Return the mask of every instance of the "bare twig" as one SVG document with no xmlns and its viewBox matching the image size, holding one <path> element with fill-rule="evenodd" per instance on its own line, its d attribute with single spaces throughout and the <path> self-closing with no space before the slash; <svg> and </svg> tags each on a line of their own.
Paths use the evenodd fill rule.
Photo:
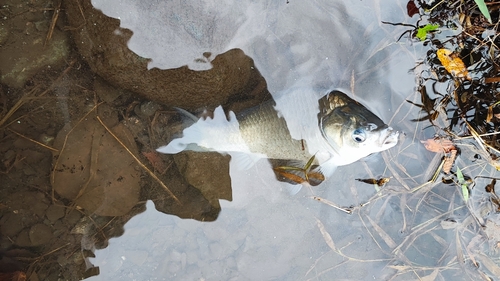
<svg viewBox="0 0 500 281">
<path fill-rule="evenodd" d="M 53 151 L 58 152 L 58 150 L 52 147 L 46 145 L 33 139 L 27 137 L 9 128 L 7 128 L 8 130 L 17 135 L 25 139 L 41 146 L 48 149 Z"/>
</svg>

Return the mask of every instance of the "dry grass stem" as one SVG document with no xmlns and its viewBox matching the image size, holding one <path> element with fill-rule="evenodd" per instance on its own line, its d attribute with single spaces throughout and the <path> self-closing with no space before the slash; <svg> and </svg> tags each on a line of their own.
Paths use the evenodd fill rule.
<svg viewBox="0 0 500 281">
<path fill-rule="evenodd" d="M 67 68 L 62 72 L 56 80 L 54 80 L 50 86 L 38 95 L 35 94 L 40 88 L 40 86 L 36 86 L 27 93 L 22 96 L 6 114 L 0 121 L 0 127 L 2 127 L 13 114 L 27 102 L 32 99 L 39 98 L 43 96 L 52 90 L 55 86 L 72 68 L 76 60 L 74 60 L 69 63 Z"/>
<path fill-rule="evenodd" d="M 38 89 L 39 87 L 37 86 L 21 97 L 14 105 L 6 114 L 0 121 L 0 127 L 20 108 L 33 96 Z"/>
<path fill-rule="evenodd" d="M 17 135 L 25 139 L 43 147 L 52 151 L 58 152 L 58 150 L 52 147 L 46 145 L 33 139 L 27 137 L 9 128 L 8 129 L 8 130 Z"/>
<path fill-rule="evenodd" d="M 332 202 L 328 200 L 315 196 L 311 197 L 309 197 L 315 200 L 323 203 L 335 208 L 348 214 L 350 214 L 352 213 L 352 209 L 351 208 L 347 208 L 339 206 Z"/>
<path fill-rule="evenodd" d="M 395 242 L 383 229 L 368 216 L 366 217 L 374 229 L 378 234 L 384 241 L 390 249 L 394 249 L 397 245 Z"/>
<path fill-rule="evenodd" d="M 319 219 L 315 218 L 316 219 L 316 223 L 327 245 L 334 251 L 338 251 L 332 239 L 330 234 L 325 230 L 325 226 L 323 224 Z"/>
<path fill-rule="evenodd" d="M 57 5 L 54 10 L 53 16 L 51 22 L 44 44 L 45 46 L 52 37 L 54 29 L 58 19 L 60 11 L 61 4 L 62 0 L 60 1 L 58 1 Z"/>
</svg>

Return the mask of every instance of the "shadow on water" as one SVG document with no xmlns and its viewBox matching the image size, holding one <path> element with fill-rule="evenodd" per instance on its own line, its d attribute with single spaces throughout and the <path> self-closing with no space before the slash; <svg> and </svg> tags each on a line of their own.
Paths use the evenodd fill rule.
<svg viewBox="0 0 500 281">
<path fill-rule="evenodd" d="M 427 151 L 420 141 L 432 138 L 447 119 L 425 117 L 438 98 L 420 93 L 444 93 L 449 86 L 424 76 L 426 64 L 418 64 L 428 51 L 431 35 L 422 43 L 401 35 L 408 28 L 381 22 L 408 23 L 416 20 L 407 15 L 407 2 L 343 4 L 339 1 L 263 1 L 224 3 L 212 1 L 183 2 L 91 1 L 64 0 L 39 3 L 10 1 L 1 7 L 2 23 L 0 30 L 1 116 L 0 277 L 6 280 L 81 280 L 129 279 L 134 280 L 369 280 L 481 280 L 500 275 L 497 253 L 497 222 L 495 204 L 484 193 L 494 194 L 494 170 L 484 168 L 484 158 L 473 142 L 454 143 L 461 151 L 454 165 L 463 169 L 464 179 L 436 173 L 443 155 Z M 282 174 L 288 182 L 277 181 L 271 162 L 262 159 L 242 168 L 231 154 L 186 151 L 172 155 L 158 153 L 156 149 L 183 135 L 186 119 L 174 107 L 185 109 L 196 116 L 209 115 L 219 106 L 240 116 L 250 108 L 272 103 L 271 110 L 286 120 L 285 131 L 306 148 L 311 141 L 300 142 L 318 131 L 318 100 L 335 88 L 344 91 L 401 133 L 399 143 L 393 148 L 341 167 L 317 186 L 302 188 L 296 196 L 289 195 L 290 182 L 297 182 L 297 173 Z M 471 190 L 469 202 L 464 203 L 463 185 Z M 294 151 L 288 143 L 274 150 Z M 435 174 L 448 180 L 429 181 Z M 303 162 L 316 153 L 310 149 Z"/>
</svg>

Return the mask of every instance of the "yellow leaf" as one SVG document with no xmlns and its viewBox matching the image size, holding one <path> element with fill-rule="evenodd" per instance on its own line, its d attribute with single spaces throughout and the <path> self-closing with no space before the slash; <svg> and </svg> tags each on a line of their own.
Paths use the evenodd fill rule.
<svg viewBox="0 0 500 281">
<path fill-rule="evenodd" d="M 441 63 L 448 72 L 453 76 L 457 78 L 465 78 L 469 80 L 471 79 L 465 66 L 465 65 L 461 59 L 455 55 L 452 51 L 445 49 L 438 49 L 437 52 L 438 59 L 439 59 Z"/>
</svg>

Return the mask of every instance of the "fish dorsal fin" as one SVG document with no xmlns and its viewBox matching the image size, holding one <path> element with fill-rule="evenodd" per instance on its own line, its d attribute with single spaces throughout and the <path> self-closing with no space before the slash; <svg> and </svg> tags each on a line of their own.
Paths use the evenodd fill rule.
<svg viewBox="0 0 500 281">
<path fill-rule="evenodd" d="M 353 102 L 357 103 L 357 102 L 353 100 L 345 94 L 339 91 L 334 90 L 329 93 L 323 97 L 318 101 L 320 111 L 318 116 L 330 114 L 334 109 L 339 108 L 346 106 L 349 102 Z"/>
</svg>

